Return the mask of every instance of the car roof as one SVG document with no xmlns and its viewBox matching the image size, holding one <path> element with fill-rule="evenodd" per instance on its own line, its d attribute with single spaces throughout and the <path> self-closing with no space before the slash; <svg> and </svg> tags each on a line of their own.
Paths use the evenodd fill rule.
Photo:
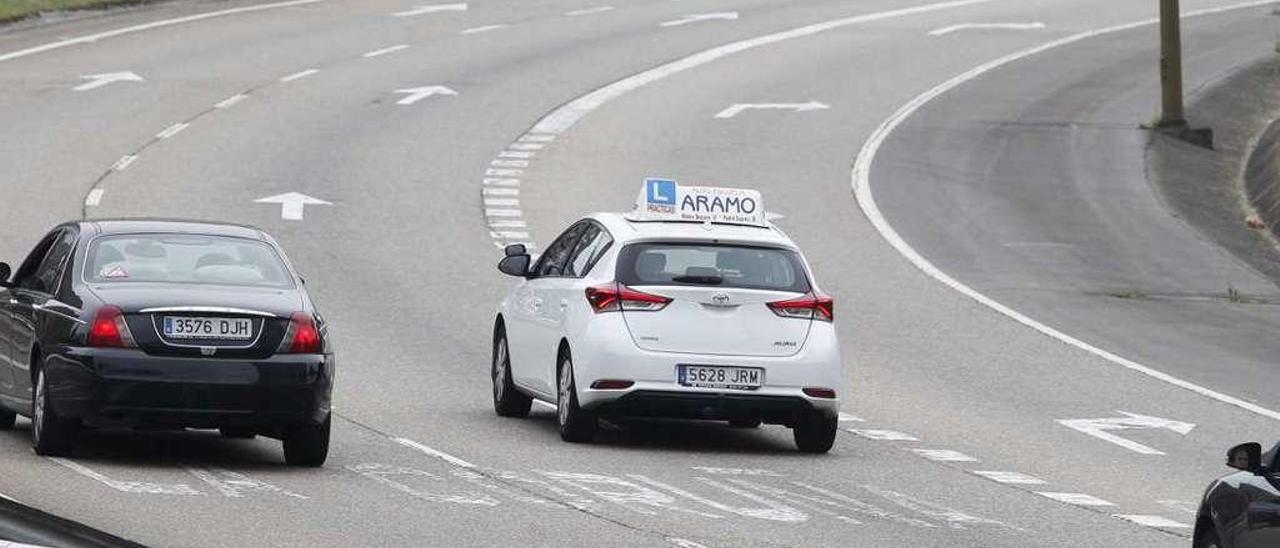
<svg viewBox="0 0 1280 548">
<path fill-rule="evenodd" d="M 794 242 L 783 232 L 771 223 L 766 227 L 717 223 L 705 223 L 674 221 L 635 221 L 626 218 L 624 214 L 616 213 L 596 213 L 588 217 L 604 225 L 616 240 L 626 241 L 649 240 L 691 240 L 704 241 L 712 239 L 793 248 L 797 248 Z"/>
<path fill-rule="evenodd" d="M 180 233 L 236 237 L 269 241 L 273 241 L 266 233 L 252 226 L 229 223 L 175 219 L 153 218 L 116 218 L 112 219 L 94 219 L 81 222 L 81 226 L 90 228 L 100 234 L 159 233 Z"/>
</svg>

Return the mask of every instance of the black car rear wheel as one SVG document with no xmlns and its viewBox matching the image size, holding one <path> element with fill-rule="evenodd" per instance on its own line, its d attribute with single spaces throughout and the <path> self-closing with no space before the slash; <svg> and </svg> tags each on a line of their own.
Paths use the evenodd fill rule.
<svg viewBox="0 0 1280 548">
<path fill-rule="evenodd" d="M 46 375 L 41 369 L 37 374 L 34 399 L 32 425 L 33 447 L 37 454 L 43 456 L 69 456 L 73 449 L 79 422 L 58 417 L 53 409 L 52 404 L 48 396 L 48 384 Z"/>
<path fill-rule="evenodd" d="M 838 421 L 836 417 L 828 417 L 817 413 L 806 416 L 793 429 L 794 441 L 801 452 L 810 453 L 827 453 L 832 447 L 836 438 Z"/>
<path fill-rule="evenodd" d="M 580 407 L 577 395 L 572 360 L 567 351 L 561 358 L 558 385 L 557 420 L 561 436 L 564 441 L 576 443 L 584 443 L 592 441 L 598 426 L 597 417 L 592 413 Z"/>
<path fill-rule="evenodd" d="M 283 439 L 283 446 L 286 463 L 292 466 L 313 467 L 321 467 L 327 459 L 330 441 L 331 416 L 319 425 L 310 425 L 296 428 L 288 432 Z"/>
<path fill-rule="evenodd" d="M 492 375 L 494 409 L 499 416 L 508 417 L 527 417 L 530 411 L 532 400 L 529 396 L 518 391 L 514 385 L 511 374 L 509 349 L 504 327 L 499 326 L 496 331 L 493 348 L 491 375 Z"/>
</svg>

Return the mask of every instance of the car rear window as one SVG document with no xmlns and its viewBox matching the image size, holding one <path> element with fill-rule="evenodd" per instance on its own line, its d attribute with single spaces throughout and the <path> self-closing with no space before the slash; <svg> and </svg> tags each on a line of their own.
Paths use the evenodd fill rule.
<svg viewBox="0 0 1280 548">
<path fill-rule="evenodd" d="M 295 285 L 282 260 L 272 247 L 263 242 L 241 238 L 206 235 L 166 234 L 129 234 L 104 236 L 94 240 L 89 248 L 85 277 L 88 282 L 99 283 L 152 282 L 291 288 Z"/>
<path fill-rule="evenodd" d="M 708 286 L 800 292 L 809 292 L 810 285 L 798 253 L 787 249 L 726 244 L 692 243 L 639 243 L 628 245 L 620 252 L 617 273 L 617 280 L 627 286 L 664 285 Z"/>
</svg>

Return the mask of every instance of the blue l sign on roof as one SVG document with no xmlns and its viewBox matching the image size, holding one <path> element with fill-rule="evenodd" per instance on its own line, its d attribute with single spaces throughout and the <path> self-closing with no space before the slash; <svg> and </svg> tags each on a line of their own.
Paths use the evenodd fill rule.
<svg viewBox="0 0 1280 548">
<path fill-rule="evenodd" d="M 676 206 L 676 194 L 677 184 L 675 180 L 649 178 L 645 180 L 646 188 L 646 200 L 649 205 L 665 206 L 672 207 Z"/>
</svg>

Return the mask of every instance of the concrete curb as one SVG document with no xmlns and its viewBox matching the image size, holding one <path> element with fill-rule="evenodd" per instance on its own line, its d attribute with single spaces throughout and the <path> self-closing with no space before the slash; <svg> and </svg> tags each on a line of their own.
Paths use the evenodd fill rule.
<svg viewBox="0 0 1280 548">
<path fill-rule="evenodd" d="M 83 524 L 59 517 L 25 505 L 0 495 L 0 547 L 5 546 L 5 542 L 55 548 L 144 548 L 143 545 L 106 533 Z"/>
</svg>

